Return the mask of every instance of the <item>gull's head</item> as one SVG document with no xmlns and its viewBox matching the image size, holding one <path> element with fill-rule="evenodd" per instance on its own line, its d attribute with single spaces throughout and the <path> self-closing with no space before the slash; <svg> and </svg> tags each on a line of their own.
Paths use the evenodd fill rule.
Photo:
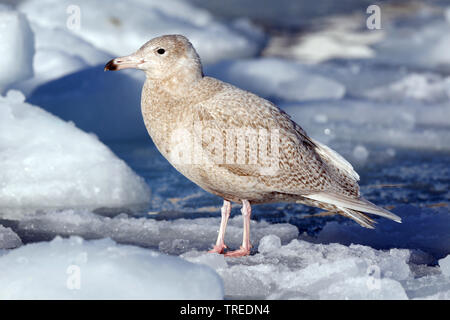
<svg viewBox="0 0 450 320">
<path fill-rule="evenodd" d="M 161 80 L 171 77 L 177 74 L 189 74 L 200 77 L 202 76 L 202 69 L 200 60 L 198 55 L 194 48 L 187 38 L 181 35 L 164 35 L 150 40 L 134 53 L 127 56 L 120 57 L 110 60 L 105 66 L 104 71 L 109 70 L 114 71 L 129 68 L 133 68 L 143 70 L 146 74 L 147 78 Z"/>
</svg>

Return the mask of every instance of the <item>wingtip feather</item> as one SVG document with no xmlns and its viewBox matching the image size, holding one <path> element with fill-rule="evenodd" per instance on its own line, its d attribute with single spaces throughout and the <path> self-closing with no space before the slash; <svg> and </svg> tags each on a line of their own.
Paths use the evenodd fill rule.
<svg viewBox="0 0 450 320">
<path fill-rule="evenodd" d="M 303 196 L 304 197 L 330 204 L 348 209 L 378 215 L 390 219 L 396 222 L 401 223 L 402 221 L 400 217 L 389 211 L 383 208 L 379 207 L 365 199 L 361 198 L 356 199 L 345 196 L 332 193 L 323 193 L 317 193 Z"/>
</svg>

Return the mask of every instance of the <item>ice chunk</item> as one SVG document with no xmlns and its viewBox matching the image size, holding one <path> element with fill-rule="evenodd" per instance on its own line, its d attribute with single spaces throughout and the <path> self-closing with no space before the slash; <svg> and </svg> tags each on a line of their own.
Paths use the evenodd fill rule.
<svg viewBox="0 0 450 320">
<path fill-rule="evenodd" d="M 225 58 L 254 55 L 259 51 L 263 37 L 260 32 L 249 32 L 246 25 L 244 32 L 241 32 L 242 26 L 226 25 L 216 21 L 211 14 L 184 1 L 174 0 L 165 1 L 151 0 L 130 0 L 126 2 L 113 2 L 105 0 L 67 0 L 55 2 L 50 0 L 29 0 L 19 5 L 19 9 L 27 14 L 30 20 L 48 28 L 66 28 L 99 48 L 118 56 L 132 53 L 151 38 L 165 34 L 181 33 L 188 37 L 197 49 L 204 63 L 212 62 Z"/>
<path fill-rule="evenodd" d="M 269 252 L 278 250 L 281 246 L 281 240 L 278 236 L 274 235 L 267 235 L 261 239 L 259 243 L 258 250 L 261 253 L 267 253 Z"/>
<path fill-rule="evenodd" d="M 33 75 L 33 65 L 32 61 L 34 53 L 34 36 L 25 15 L 10 8 L 4 5 L 0 4 L 0 37 L 1 41 L 0 50 L 0 94 L 3 94 L 8 87 L 15 82 L 29 78 Z"/>
<path fill-rule="evenodd" d="M 337 283 L 333 284 L 321 293 L 321 299 L 334 299 L 369 300 L 379 299 L 386 300 L 402 300 L 408 298 L 402 285 L 397 281 L 390 279 L 373 279 L 369 276 L 364 276 L 362 277 L 358 277 L 346 279 Z"/>
<path fill-rule="evenodd" d="M 173 257 L 145 249 L 131 246 L 119 245 L 109 239 L 90 241 L 85 241 L 77 236 L 69 239 L 56 238 L 52 241 L 25 245 L 0 256 L 0 299 L 187 299 L 223 299 L 223 286 L 220 277 L 209 267 L 193 264 L 177 257 Z M 46 276 L 41 276 L 44 269 Z"/>
<path fill-rule="evenodd" d="M 439 265 L 441 269 L 442 273 L 448 277 L 450 277 L 450 256 L 449 254 L 446 258 L 439 260 Z"/>
<path fill-rule="evenodd" d="M 199 252 L 195 250 L 193 250 L 181 255 L 181 257 L 191 262 L 206 265 L 216 270 L 226 268 L 228 265 L 223 254 L 215 254 L 203 252 Z"/>
<path fill-rule="evenodd" d="M 216 239 L 221 218 L 178 219 L 171 221 L 158 221 L 146 218 L 132 218 L 122 215 L 112 218 L 100 216 L 87 211 L 66 210 L 61 212 L 51 212 L 35 216 L 23 217 L 16 227 L 16 232 L 26 238 L 26 242 L 44 239 L 48 240 L 57 235 L 67 236 L 72 235 L 79 235 L 85 238 L 98 238 L 109 237 L 120 243 L 130 244 L 157 249 L 168 254 L 180 254 L 194 249 L 205 251 L 211 249 Z M 251 242 L 256 245 L 265 235 L 271 234 L 280 238 L 282 243 L 286 243 L 298 237 L 298 231 L 295 226 L 288 224 L 270 224 L 264 221 L 258 222 L 251 220 Z M 239 248 L 242 242 L 242 216 L 237 216 L 229 220 L 225 241 L 230 248 Z"/>
<path fill-rule="evenodd" d="M 70 123 L 65 122 L 37 107 L 23 102 L 24 97 L 19 91 L 10 91 L 6 97 L 0 97 L 0 168 L 0 215 L 11 215 L 16 218 L 22 213 L 62 208 L 126 208 L 130 209 L 145 206 L 149 203 L 149 189 L 142 178 L 138 177 L 123 161 L 119 159 L 93 135 L 86 134 Z"/>
<path fill-rule="evenodd" d="M 36 49 L 36 53 L 33 60 L 34 76 L 30 79 L 17 83 L 12 87 L 25 93 L 28 97 L 33 90 L 42 84 L 47 82 L 81 70 L 90 66 L 94 66 L 99 64 L 104 65 L 112 56 L 97 48 L 68 30 L 69 29 L 56 29 L 43 27 L 36 23 L 32 23 L 31 26 L 35 35 Z"/>
<path fill-rule="evenodd" d="M 345 87 L 332 79 L 317 74 L 309 68 L 299 63 L 281 59 L 271 58 L 263 58 L 263 59 L 228 61 L 205 68 L 207 74 L 233 84 L 241 88 L 255 93 L 265 97 L 273 97 L 287 101 L 317 100 L 324 99 L 339 99 L 343 97 L 345 93 Z"/>
<path fill-rule="evenodd" d="M 6 228 L 1 225 L 0 226 L 0 249 L 10 249 L 18 247 L 22 245 L 22 241 L 21 240 L 17 234 L 13 232 L 11 228 Z"/>
<path fill-rule="evenodd" d="M 413 278 L 408 264 L 409 250 L 393 250 L 385 252 L 362 246 L 344 246 L 337 244 L 322 245 L 309 243 L 305 241 L 292 240 L 289 244 L 282 246 L 275 251 L 265 252 L 241 259 L 228 259 L 228 267 L 215 270 L 224 278 L 225 296 L 229 298 L 238 298 L 251 297 L 275 299 L 299 298 L 304 299 L 404 299 L 408 297 L 402 284 L 405 280 Z"/>
</svg>

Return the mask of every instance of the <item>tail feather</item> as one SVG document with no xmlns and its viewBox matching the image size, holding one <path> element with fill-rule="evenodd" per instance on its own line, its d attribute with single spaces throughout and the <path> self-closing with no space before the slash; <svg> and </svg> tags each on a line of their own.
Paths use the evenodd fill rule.
<svg viewBox="0 0 450 320">
<path fill-rule="evenodd" d="M 349 215 L 355 215 L 362 219 L 361 216 L 362 215 L 367 218 L 367 216 L 363 215 L 362 212 L 378 215 L 395 221 L 401 224 L 401 218 L 398 216 L 387 210 L 377 206 L 362 197 L 357 199 L 342 195 L 331 193 L 320 192 L 322 193 L 316 193 L 303 196 L 307 198 L 325 203 L 333 205 L 344 212 Z M 343 209 L 347 211 L 341 210 Z"/>
<path fill-rule="evenodd" d="M 363 227 L 371 229 L 374 229 L 374 224 L 377 222 L 370 218 L 366 215 L 361 212 L 360 212 L 342 207 L 338 207 L 336 208 L 340 211 L 338 213 L 347 217 L 354 220 L 355 221 Z"/>
</svg>

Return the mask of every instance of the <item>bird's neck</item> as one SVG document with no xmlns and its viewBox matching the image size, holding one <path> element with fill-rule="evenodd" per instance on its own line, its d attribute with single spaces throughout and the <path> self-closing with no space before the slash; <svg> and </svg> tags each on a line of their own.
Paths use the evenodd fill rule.
<svg viewBox="0 0 450 320">
<path fill-rule="evenodd" d="M 201 74 L 186 73 L 184 77 L 179 74 L 175 74 L 164 79 L 155 79 L 147 78 L 143 86 L 141 105 L 145 124 L 151 136 L 155 132 L 167 134 L 174 125 L 186 120 L 185 115 L 187 106 L 191 105 L 196 99 L 194 92 L 199 85 L 202 78 Z"/>
<path fill-rule="evenodd" d="M 186 67 L 178 70 L 169 76 L 163 79 L 154 79 L 147 77 L 147 81 L 152 88 L 156 92 L 167 93 L 171 96 L 178 98 L 182 98 L 191 95 L 192 91 L 192 88 L 196 86 L 198 82 L 202 79 L 203 75 L 201 69 L 195 68 Z"/>
</svg>

